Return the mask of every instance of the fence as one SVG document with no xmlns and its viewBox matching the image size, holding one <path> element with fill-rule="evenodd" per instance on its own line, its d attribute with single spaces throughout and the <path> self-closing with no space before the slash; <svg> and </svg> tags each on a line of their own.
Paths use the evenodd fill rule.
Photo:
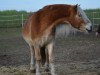
<svg viewBox="0 0 100 75">
<path fill-rule="evenodd" d="M 2 15 L 0 15 L 0 28 L 14 28 L 21 27 L 26 19 L 26 17 L 29 15 L 27 14 L 23 14 L 19 15 L 8 15 L 10 16 L 6 15 L 8 16 Z"/>
<path fill-rule="evenodd" d="M 28 14 L 22 14 L 20 15 L 11 15 L 7 16 L 3 15 L 0 15 L 0 28 L 10 28 L 17 27 L 21 27 L 26 19 L 26 16 L 27 18 Z M 100 12 L 90 12 L 92 13 L 87 13 L 87 15 L 91 21 L 93 25 L 93 28 L 96 28 L 100 23 Z"/>
<path fill-rule="evenodd" d="M 93 24 L 93 28 L 96 28 L 99 24 L 100 26 L 100 12 L 93 12 L 92 15 L 93 15 L 92 22 Z"/>
</svg>

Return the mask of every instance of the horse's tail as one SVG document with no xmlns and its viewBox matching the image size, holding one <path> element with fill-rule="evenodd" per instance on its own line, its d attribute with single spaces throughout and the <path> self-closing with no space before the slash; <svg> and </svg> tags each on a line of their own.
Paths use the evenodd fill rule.
<svg viewBox="0 0 100 75">
<path fill-rule="evenodd" d="M 46 57 L 45 46 L 41 47 L 40 54 L 41 52 L 41 59 L 42 65 L 44 65 L 46 61 Z"/>
</svg>

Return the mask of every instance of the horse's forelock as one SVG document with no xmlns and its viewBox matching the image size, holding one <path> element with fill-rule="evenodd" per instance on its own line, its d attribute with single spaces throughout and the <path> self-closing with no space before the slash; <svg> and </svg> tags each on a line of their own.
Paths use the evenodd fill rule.
<svg viewBox="0 0 100 75">
<path fill-rule="evenodd" d="M 78 4 L 77 6 L 77 11 L 81 16 L 81 17 L 84 21 L 86 23 L 90 22 L 90 21 L 86 15 L 86 14 L 81 8 Z"/>
<path fill-rule="evenodd" d="M 86 30 L 91 30 L 92 23 L 91 22 L 88 17 L 87 17 L 85 13 L 80 7 L 81 6 L 77 6 L 77 15 L 82 18 L 79 19 L 83 21 L 83 24 L 82 24 Z"/>
</svg>

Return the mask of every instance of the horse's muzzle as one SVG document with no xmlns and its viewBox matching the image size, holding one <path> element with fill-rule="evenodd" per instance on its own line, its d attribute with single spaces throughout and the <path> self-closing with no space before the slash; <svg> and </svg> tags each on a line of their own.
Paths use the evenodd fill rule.
<svg viewBox="0 0 100 75">
<path fill-rule="evenodd" d="M 90 29 L 87 29 L 86 27 L 86 29 L 89 33 L 92 32 L 92 26 L 90 26 Z"/>
</svg>

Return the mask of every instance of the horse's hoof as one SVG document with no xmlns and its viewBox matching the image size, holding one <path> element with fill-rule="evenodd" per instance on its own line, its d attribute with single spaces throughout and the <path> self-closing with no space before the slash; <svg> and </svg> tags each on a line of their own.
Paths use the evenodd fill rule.
<svg viewBox="0 0 100 75">
<path fill-rule="evenodd" d="M 56 75 L 58 74 L 52 73 L 50 74 L 52 75 Z"/>
<path fill-rule="evenodd" d="M 34 70 L 30 70 L 31 73 L 36 73 L 36 72 L 35 68 Z"/>
<path fill-rule="evenodd" d="M 36 73 L 36 75 L 42 75 L 40 73 Z"/>
<path fill-rule="evenodd" d="M 45 69 L 46 72 L 50 72 L 50 70 L 49 69 Z"/>
</svg>

